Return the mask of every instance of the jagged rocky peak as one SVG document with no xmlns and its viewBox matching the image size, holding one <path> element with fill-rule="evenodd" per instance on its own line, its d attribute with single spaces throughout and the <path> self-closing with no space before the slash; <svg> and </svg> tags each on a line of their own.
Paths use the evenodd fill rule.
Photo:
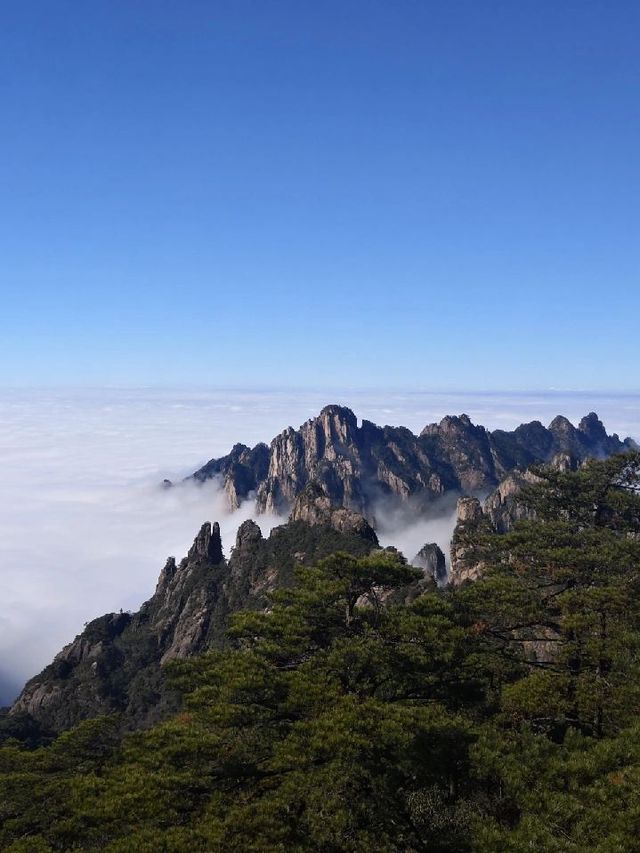
<svg viewBox="0 0 640 853">
<path fill-rule="evenodd" d="M 168 557 L 164 567 L 161 572 L 157 583 L 155 596 L 163 595 L 168 586 L 174 578 L 177 568 L 175 557 L 171 556 Z"/>
<path fill-rule="evenodd" d="M 617 434 L 608 435 L 603 423 L 595 412 L 591 412 L 583 417 L 576 428 L 564 416 L 556 416 L 549 426 L 549 432 L 553 435 L 555 444 L 553 451 L 565 451 L 570 453 L 580 462 L 590 457 L 602 458 L 636 447 L 635 442 L 628 437 L 622 443 Z"/>
<path fill-rule="evenodd" d="M 604 425 L 595 412 L 591 412 L 582 418 L 578 427 L 579 431 L 583 433 L 594 443 L 606 441 L 608 437 Z"/>
<path fill-rule="evenodd" d="M 209 479 L 216 478 L 220 480 L 226 493 L 230 508 L 234 510 L 253 494 L 267 475 L 269 464 L 269 449 L 266 444 L 260 443 L 253 448 L 239 443 L 234 445 L 230 453 L 218 459 L 212 459 L 194 473 L 190 479 L 203 482 Z"/>
<path fill-rule="evenodd" d="M 478 498 L 465 496 L 458 499 L 457 512 L 457 520 L 452 539 L 450 581 L 454 584 L 477 577 L 483 567 L 467 543 L 479 525 L 484 524 L 487 530 L 503 534 L 509 532 L 517 521 L 534 518 L 534 513 L 522 500 L 522 490 L 541 481 L 534 465 L 533 469 L 520 470 L 516 469 L 508 473 L 482 503 Z M 575 471 L 581 465 L 586 464 L 586 459 L 581 460 L 567 450 L 556 452 L 546 465 L 560 472 Z"/>
<path fill-rule="evenodd" d="M 373 528 L 361 514 L 345 507 L 333 505 L 321 484 L 314 481 L 308 483 L 295 501 L 290 517 L 290 521 L 302 521 L 313 526 L 322 526 L 329 527 L 341 533 L 351 533 L 363 537 L 378 546 L 378 540 Z"/>
<path fill-rule="evenodd" d="M 322 484 L 334 502 L 359 511 L 364 510 L 366 502 L 362 493 L 362 481 L 365 474 L 362 464 L 362 431 L 358 429 L 356 417 L 350 409 L 336 405 L 324 407 L 318 416 L 307 421 L 297 430 L 289 427 L 273 440 L 270 447 L 270 461 L 266 480 L 260 486 L 257 493 L 257 507 L 260 512 L 286 513 L 290 511 L 296 498 L 312 479 Z"/>
<path fill-rule="evenodd" d="M 207 522 L 200 529 L 186 557 L 177 565 L 174 557 L 169 557 L 161 570 L 154 595 L 142 605 L 138 613 L 107 614 L 87 624 L 81 634 L 60 652 L 49 666 L 26 684 L 10 713 L 25 712 L 57 732 L 88 716 L 120 710 L 132 716 L 154 714 L 154 690 L 158 690 L 157 702 L 164 701 L 161 686 L 160 666 L 171 659 L 186 657 L 208 648 L 214 614 L 224 611 L 224 584 L 229 572 L 223 556 L 219 524 Z M 142 694 L 138 695 L 136 680 L 140 671 L 145 672 Z M 125 681 L 132 690 L 123 697 L 121 686 Z"/>
<path fill-rule="evenodd" d="M 620 445 L 624 449 L 633 449 L 637 447 L 636 443 L 632 439 L 628 438 L 621 442 L 618 435 L 614 433 L 612 436 L 608 436 L 603 423 L 598 417 L 596 413 L 592 412 L 582 418 L 579 424 L 578 431 L 583 437 L 583 442 L 587 444 L 592 450 L 592 455 L 603 458 L 619 451 Z"/>
<path fill-rule="evenodd" d="M 358 428 L 356 416 L 350 408 L 334 404 L 323 407 L 317 420 L 322 426 L 327 442 L 331 442 L 340 441 L 344 443 L 350 442 L 353 438 Z M 315 419 L 310 419 L 307 423 L 314 425 Z"/>
<path fill-rule="evenodd" d="M 468 415 L 464 413 L 458 416 L 444 416 L 439 423 L 434 423 L 426 425 L 420 435 L 427 436 L 452 436 L 469 433 L 474 433 L 480 435 L 486 432 L 484 427 L 474 425 Z"/>
<path fill-rule="evenodd" d="M 235 544 L 232 553 L 232 557 L 238 558 L 239 555 L 245 555 L 254 553 L 264 540 L 259 526 L 255 521 L 248 519 L 241 524 L 237 531 Z"/>
<path fill-rule="evenodd" d="M 445 555 L 436 543 L 426 543 L 415 556 L 412 560 L 411 564 L 423 570 L 425 577 L 433 578 L 438 584 L 443 583 L 446 579 L 447 575 Z"/>
<path fill-rule="evenodd" d="M 236 537 L 236 549 L 240 549 L 249 546 L 253 546 L 257 544 L 263 539 L 261 529 L 257 523 L 253 519 L 248 519 L 242 523 L 238 529 Z"/>
<path fill-rule="evenodd" d="M 257 511 L 287 514 L 309 482 L 319 483 L 331 503 L 361 513 L 371 522 L 379 502 L 409 505 L 417 512 L 423 512 L 431 501 L 449 492 L 476 493 L 493 489 L 513 468 L 525 469 L 534 463 L 547 463 L 557 452 L 568 452 L 580 461 L 592 456 L 606 456 L 635 446 L 629 438 L 622 442 L 616 435 L 608 436 L 597 416 L 593 412 L 583 418 L 577 429 L 562 415 L 554 419 L 548 428 L 536 420 L 512 430 L 489 430 L 473 423 L 468 415 L 448 416 L 424 428 L 418 437 L 405 427 L 378 426 L 364 419 L 359 427 L 356 415 L 349 408 L 335 404 L 324 407 L 318 416 L 308 420 L 297 429 L 290 426 L 273 439 L 270 446 L 261 444 L 252 449 L 237 444 L 228 456 L 212 460 L 193 475 L 196 480 L 221 477 L 232 510 L 244 500 L 255 495 Z"/>
<path fill-rule="evenodd" d="M 219 525 L 207 523 L 200 528 L 186 557 L 178 563 L 170 556 L 161 571 L 155 593 L 136 613 L 108 614 L 87 624 L 82 632 L 58 654 L 52 663 L 26 684 L 10 713 L 30 715 L 40 725 L 58 733 L 89 717 L 116 712 L 123 713 L 128 725 L 147 725 L 172 711 L 175 698 L 164 681 L 163 666 L 166 662 L 200 653 L 223 644 L 231 615 L 239 610 L 268 608 L 268 594 L 280 586 L 295 584 L 295 565 L 312 565 L 335 551 L 346 551 L 358 556 L 369 553 L 378 541 L 326 527 L 293 522 L 273 528 L 268 538 L 263 538 L 259 526 L 251 519 L 240 525 L 229 561 L 223 559 Z"/>
<path fill-rule="evenodd" d="M 202 526 L 192 545 L 187 556 L 188 561 L 200 558 L 206 559 L 213 564 L 220 564 L 224 559 L 223 555 L 221 537 L 219 524 L 216 521 L 213 525 L 209 522 L 205 522 Z"/>
<path fill-rule="evenodd" d="M 571 453 L 580 454 L 582 447 L 582 437 L 579 432 L 566 417 L 559 415 L 553 419 L 549 425 L 549 432 L 553 438 L 553 450 L 564 450 Z"/>
<path fill-rule="evenodd" d="M 576 431 L 576 429 L 570 421 L 564 416 L 558 415 L 553 419 L 549 425 L 549 431 L 553 434 L 563 436 L 561 435 L 572 436 Z"/>
</svg>

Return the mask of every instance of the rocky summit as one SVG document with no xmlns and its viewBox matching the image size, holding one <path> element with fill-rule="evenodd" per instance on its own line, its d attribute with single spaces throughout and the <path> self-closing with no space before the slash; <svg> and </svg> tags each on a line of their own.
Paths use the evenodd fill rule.
<svg viewBox="0 0 640 853">
<path fill-rule="evenodd" d="M 220 479 L 228 498 L 230 508 L 235 509 L 246 499 L 255 496 L 258 512 L 289 513 L 309 482 L 317 484 L 331 504 L 361 513 L 372 523 L 377 508 L 388 504 L 410 506 L 420 511 L 435 499 L 449 492 L 476 493 L 494 489 L 511 470 L 551 460 L 558 453 L 568 453 L 579 462 L 590 457 L 601 458 L 633 448 L 633 441 L 608 434 L 595 412 L 585 416 L 576 428 L 564 416 L 558 416 L 546 428 L 539 420 L 524 424 L 512 431 L 490 430 L 472 423 L 466 414 L 445 417 L 438 423 L 428 424 L 418 436 L 405 427 L 378 426 L 366 419 L 359 425 L 355 414 L 347 407 L 330 405 L 297 429 L 289 427 L 271 441 L 270 446 L 259 444 L 252 449 L 238 443 L 227 456 L 211 460 L 191 476 L 200 482 L 213 477 Z"/>
</svg>

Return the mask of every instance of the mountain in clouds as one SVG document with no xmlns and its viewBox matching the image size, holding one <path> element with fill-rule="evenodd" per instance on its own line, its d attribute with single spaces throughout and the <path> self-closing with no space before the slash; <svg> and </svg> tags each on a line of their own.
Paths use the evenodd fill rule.
<svg viewBox="0 0 640 853">
<path fill-rule="evenodd" d="M 241 524 L 229 559 L 225 559 L 218 525 L 204 524 L 185 558 L 178 564 L 171 556 L 162 571 L 154 594 L 136 613 L 111 613 L 92 621 L 42 672 L 28 682 L 3 723 L 6 733 L 25 731 L 32 737 L 59 732 L 86 718 L 115 711 L 122 712 L 131 727 L 145 726 L 173 711 L 176 702 L 163 677 L 163 664 L 223 646 L 231 614 L 242 609 L 265 609 L 271 591 L 295 583 L 294 567 L 311 565 L 337 550 L 360 556 L 379 549 L 374 514 L 394 505 L 403 507 L 415 518 L 427 518 L 436 511 L 435 500 L 446 495 L 493 492 L 481 507 L 477 497 L 462 497 L 458 502 L 458 521 L 452 545 L 452 579 L 455 583 L 478 574 L 465 534 L 486 517 L 492 529 L 505 530 L 519 515 L 518 492 L 531 478 L 525 467 L 538 462 L 577 466 L 588 457 L 603 457 L 632 448 L 635 442 L 609 435 L 595 413 L 585 416 L 576 429 L 565 417 L 556 417 L 547 429 L 537 420 L 509 432 L 474 425 L 466 415 L 445 418 L 438 424 L 427 425 L 419 436 L 402 427 L 379 427 L 365 420 L 359 427 L 351 409 L 329 405 L 297 430 L 287 428 L 268 445 L 260 444 L 252 449 L 237 444 L 229 455 L 209 462 L 191 476 L 201 481 L 214 477 L 222 479 L 231 509 L 255 493 L 259 512 L 290 510 L 289 521 L 264 538 L 256 522 L 249 520 Z M 447 581 L 445 556 L 436 543 L 426 542 L 411 561 L 423 571 L 422 579 L 400 593 L 402 600 L 414 598 L 427 586 Z M 394 547 L 388 553 L 404 560 Z"/>
<path fill-rule="evenodd" d="M 294 566 L 310 565 L 338 550 L 362 557 L 379 547 L 375 533 L 363 518 L 343 508 L 331 508 L 315 495 L 305 494 L 297 504 L 295 516 L 287 524 L 274 528 L 268 538 L 264 538 L 258 525 L 249 519 L 240 526 L 229 560 L 224 559 L 219 524 L 204 523 L 186 557 L 178 563 L 170 556 L 160 574 L 154 595 L 135 613 L 109 613 L 88 623 L 82 633 L 58 653 L 52 663 L 27 683 L 5 719 L 8 733 L 38 730 L 43 733 L 55 733 L 68 729 L 83 719 L 114 712 L 122 712 L 130 727 L 144 726 L 169 714 L 174 708 L 174 699 L 163 678 L 162 667 L 169 661 L 188 657 L 222 645 L 231 614 L 241 609 L 265 609 L 268 594 L 277 588 L 294 583 Z"/>
<path fill-rule="evenodd" d="M 357 511 L 372 520 L 379 507 L 403 505 L 414 510 L 423 510 L 434 500 L 449 492 L 476 493 L 493 489 L 513 469 L 548 461 L 558 452 L 569 452 L 578 462 L 590 457 L 601 458 L 632 448 L 635 443 L 630 439 L 620 440 L 616 434 L 609 436 L 597 415 L 593 412 L 584 417 L 576 428 L 564 416 L 558 416 L 546 428 L 539 420 L 524 424 L 512 431 L 492 430 L 472 423 L 467 415 L 445 417 L 437 424 L 428 424 L 418 436 L 405 427 L 378 426 L 364 419 L 359 427 L 355 414 L 348 408 L 331 404 L 297 429 L 289 427 L 271 441 L 270 447 L 262 443 L 251 449 L 238 443 L 227 456 L 211 460 L 191 476 L 200 482 L 213 477 L 221 479 L 232 510 L 255 493 L 258 512 L 287 513 L 309 482 L 319 485 L 331 503 Z"/>
</svg>

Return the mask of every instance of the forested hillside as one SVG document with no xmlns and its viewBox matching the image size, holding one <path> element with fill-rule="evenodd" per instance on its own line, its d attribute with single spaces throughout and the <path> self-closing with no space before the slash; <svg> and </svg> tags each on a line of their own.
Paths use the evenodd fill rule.
<svg viewBox="0 0 640 853">
<path fill-rule="evenodd" d="M 181 701 L 169 719 L 134 734 L 124 734 L 118 713 L 87 720 L 44 747 L 9 739 L 0 751 L 0 848 L 9 851 L 261 851 L 374 851 L 380 853 L 431 851 L 598 851 L 636 851 L 640 817 L 640 453 L 632 452 L 569 471 L 538 469 L 540 481 L 525 488 L 521 498 L 533 512 L 506 534 L 496 535 L 481 520 L 471 533 L 479 579 L 439 590 L 434 583 L 408 604 L 402 589 L 422 575 L 395 553 L 378 551 L 362 556 L 339 552 L 296 571 L 295 584 L 272 592 L 269 608 L 234 614 L 227 647 L 163 667 Z"/>
</svg>

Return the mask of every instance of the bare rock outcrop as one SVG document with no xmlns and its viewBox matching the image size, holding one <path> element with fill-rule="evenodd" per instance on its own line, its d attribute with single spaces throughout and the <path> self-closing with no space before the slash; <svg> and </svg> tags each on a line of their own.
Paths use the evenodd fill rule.
<svg viewBox="0 0 640 853">
<path fill-rule="evenodd" d="M 478 498 L 466 496 L 459 498 L 457 506 L 457 518 L 451 544 L 451 567 L 449 579 L 452 584 L 459 584 L 466 580 L 476 579 L 485 567 L 478 553 L 477 541 L 478 533 L 487 532 L 502 534 L 509 532 L 518 521 L 534 518 L 534 512 L 522 499 L 523 489 L 540 482 L 541 478 L 534 470 L 523 470 L 515 470 L 506 475 L 493 492 L 482 502 Z M 547 466 L 562 472 L 576 469 L 579 463 L 577 458 L 567 451 L 562 451 L 554 455 Z"/>
<path fill-rule="evenodd" d="M 212 477 L 220 478 L 228 497 L 230 508 L 235 508 L 248 497 L 255 495 L 259 512 L 289 513 L 298 497 L 310 482 L 319 484 L 331 503 L 359 513 L 372 523 L 378 503 L 400 505 L 421 514 L 431 502 L 446 493 L 484 492 L 494 489 L 513 468 L 525 469 L 532 464 L 549 462 L 558 452 L 567 452 L 580 461 L 593 456 L 606 456 L 635 446 L 631 439 L 620 440 L 617 435 L 609 436 L 596 414 L 589 413 L 576 428 L 565 418 L 558 415 L 547 428 L 537 420 L 510 431 L 489 429 L 472 423 L 467 414 L 445 417 L 438 423 L 428 424 L 418 436 L 404 427 L 378 426 L 366 420 L 359 425 L 355 414 L 345 406 L 331 405 L 296 429 L 288 427 L 267 446 L 261 443 L 252 449 L 237 444 L 228 456 L 212 460 L 193 474 L 193 478 L 202 481 Z"/>
<path fill-rule="evenodd" d="M 475 580 L 481 573 L 484 565 L 478 554 L 478 533 L 488 526 L 480 500 L 474 497 L 464 496 L 458 499 L 457 508 L 457 519 L 452 538 L 450 551 L 451 563 L 449 579 L 452 584 L 456 585 L 468 580 Z"/>
<path fill-rule="evenodd" d="M 445 582 L 447 577 L 447 572 L 445 555 L 436 543 L 426 543 L 415 556 L 411 561 L 412 565 L 422 569 L 425 576 L 434 579 L 436 583 L 441 584 Z"/>
<path fill-rule="evenodd" d="M 318 417 L 308 421 L 297 430 L 289 427 L 271 442 L 269 467 L 266 479 L 260 486 L 257 493 L 258 506 L 262 511 L 278 513 L 288 510 L 308 483 L 313 481 L 323 486 L 334 502 L 357 511 L 365 511 L 366 501 L 362 488 L 364 465 L 360 437 L 355 416 L 351 410 L 340 406 L 326 406 Z"/>
<path fill-rule="evenodd" d="M 200 559 L 208 560 L 214 565 L 221 563 L 223 559 L 223 555 L 219 523 L 215 522 L 212 526 L 210 522 L 206 522 L 202 526 L 189 551 L 186 559 L 186 563 Z"/>
<path fill-rule="evenodd" d="M 201 527 L 186 557 L 178 565 L 173 557 L 168 558 L 160 574 L 154 595 L 135 613 L 107 614 L 87 624 L 83 632 L 57 655 L 52 664 L 28 682 L 12 708 L 11 713 L 27 713 L 55 731 L 60 731 L 88 716 L 120 710 L 136 713 L 141 693 L 146 692 L 146 705 L 153 705 L 155 697 L 160 704 L 166 699 L 159 690 L 159 667 L 171 659 L 184 658 L 206 648 L 212 617 L 222 596 L 222 577 L 226 569 L 218 525 L 207 523 Z"/>
<path fill-rule="evenodd" d="M 201 482 L 213 478 L 220 480 L 226 493 L 230 509 L 235 510 L 256 491 L 260 483 L 264 481 L 269 467 L 269 447 L 261 442 L 252 449 L 242 444 L 236 444 L 228 455 L 217 459 L 212 459 L 192 475 L 193 479 Z"/>
<path fill-rule="evenodd" d="M 342 506 L 335 506 L 331 501 L 320 484 L 311 481 L 303 490 L 295 501 L 290 517 L 292 521 L 302 521 L 308 524 L 329 527 L 341 533 L 346 533 L 358 535 L 378 546 L 378 540 L 374 529 L 362 515 L 352 510 Z"/>
</svg>

